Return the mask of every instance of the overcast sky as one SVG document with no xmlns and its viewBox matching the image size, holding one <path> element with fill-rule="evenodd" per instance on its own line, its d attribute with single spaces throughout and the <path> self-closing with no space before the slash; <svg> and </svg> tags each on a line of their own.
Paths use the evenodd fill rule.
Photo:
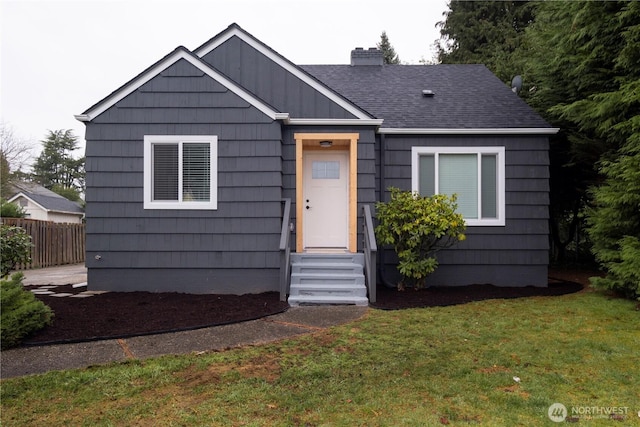
<svg viewBox="0 0 640 427">
<path fill-rule="evenodd" d="M 436 24 L 447 9 L 447 0 L 164 0 L 79 0 L 69 1 L 47 0 L 0 0 L 0 120 L 13 128 L 15 136 L 33 143 L 36 155 L 48 130 L 73 129 L 84 148 L 84 125 L 73 118 L 81 113 L 180 45 L 193 50 L 234 22 L 295 64 L 348 64 L 351 50 L 356 47 L 373 47 L 379 42 L 381 32 L 386 31 L 390 41 L 403 62 L 416 64 L 422 59 L 431 60 L 434 54 L 433 43 L 439 36 Z"/>
</svg>

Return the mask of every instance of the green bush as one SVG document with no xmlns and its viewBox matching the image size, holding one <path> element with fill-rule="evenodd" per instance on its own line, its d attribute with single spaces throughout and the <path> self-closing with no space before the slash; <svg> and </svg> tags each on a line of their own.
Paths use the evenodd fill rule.
<svg viewBox="0 0 640 427">
<path fill-rule="evenodd" d="M 23 287 L 22 283 L 23 273 L 15 273 L 10 278 L 0 280 L 0 342 L 2 350 L 16 346 L 21 342 L 23 338 L 51 323 L 53 316 L 52 310 Z"/>
<path fill-rule="evenodd" d="M 26 215 L 26 213 L 22 207 L 14 203 L 9 202 L 4 200 L 0 201 L 0 217 L 7 218 L 24 218 Z"/>
<path fill-rule="evenodd" d="M 456 196 L 436 195 L 429 197 L 424 197 L 408 191 L 402 191 L 396 188 L 390 188 L 392 199 L 388 202 L 376 202 L 376 215 L 379 223 L 375 231 L 379 243 L 393 245 L 399 259 L 398 269 L 404 280 L 397 285 L 400 290 L 410 286 L 418 289 L 425 286 L 426 277 L 437 269 L 438 263 L 434 255 L 438 250 L 449 247 L 456 243 L 465 239 L 464 231 L 466 227 L 462 214 L 456 213 Z"/>
<path fill-rule="evenodd" d="M 14 270 L 16 265 L 20 263 L 27 263 L 31 261 L 31 238 L 23 228 L 19 227 L 2 224 L 0 227 L 0 279 L 8 276 L 11 271 Z"/>
<path fill-rule="evenodd" d="M 589 227 L 587 231 L 593 243 L 592 251 L 606 274 L 603 278 L 590 279 L 595 287 L 612 290 L 632 299 L 640 299 L 640 137 L 633 146 L 632 142 L 620 151 L 620 156 L 614 161 L 601 163 L 601 171 L 606 178 L 603 184 L 593 191 L 593 207 L 590 211 L 587 219 Z"/>
</svg>

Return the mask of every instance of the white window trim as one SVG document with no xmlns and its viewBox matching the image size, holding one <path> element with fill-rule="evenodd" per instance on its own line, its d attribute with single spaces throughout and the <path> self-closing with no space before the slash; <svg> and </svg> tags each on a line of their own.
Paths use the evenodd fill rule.
<svg viewBox="0 0 640 427">
<path fill-rule="evenodd" d="M 218 142 L 217 136 L 213 135 L 144 135 L 144 209 L 172 209 L 195 210 L 217 210 L 217 182 L 218 168 L 217 164 Z M 209 201 L 152 201 L 152 181 L 153 177 L 152 154 L 152 145 L 157 144 L 177 144 L 186 142 L 201 142 L 210 144 L 210 186 L 211 192 Z M 182 177 L 180 172 L 178 188 L 180 198 L 182 193 Z M 182 171 L 181 164 L 178 170 Z"/>
<path fill-rule="evenodd" d="M 464 219 L 467 226 L 506 226 L 505 209 L 505 147 L 501 146 L 485 147 L 440 147 L 412 147 L 412 191 L 419 192 L 419 156 L 424 155 L 457 154 L 477 154 L 479 163 L 478 174 L 482 173 L 481 172 L 480 164 L 482 155 L 492 154 L 497 156 L 497 196 L 498 218 L 494 219 Z M 439 162 L 435 161 L 435 181 L 436 195 L 439 191 L 438 174 Z M 480 218 L 481 206 L 481 185 L 478 185 L 478 213 Z"/>
</svg>

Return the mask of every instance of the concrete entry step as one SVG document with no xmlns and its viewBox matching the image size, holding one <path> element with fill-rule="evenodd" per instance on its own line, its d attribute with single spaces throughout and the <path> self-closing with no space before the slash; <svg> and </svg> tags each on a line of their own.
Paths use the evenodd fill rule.
<svg viewBox="0 0 640 427">
<path fill-rule="evenodd" d="M 368 305 L 367 292 L 363 271 L 364 261 L 364 254 L 306 253 L 300 254 L 291 254 L 292 270 L 289 302 L 289 306 L 328 304 Z"/>
<path fill-rule="evenodd" d="M 351 297 L 329 296 L 291 296 L 288 301 L 290 306 L 294 307 L 314 305 L 346 305 L 367 306 L 369 302 L 367 297 L 357 297 L 349 296 Z"/>
</svg>

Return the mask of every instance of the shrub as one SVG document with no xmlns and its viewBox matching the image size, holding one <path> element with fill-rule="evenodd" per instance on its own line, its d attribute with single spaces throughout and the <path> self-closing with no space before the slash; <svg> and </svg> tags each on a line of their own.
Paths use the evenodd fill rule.
<svg viewBox="0 0 640 427">
<path fill-rule="evenodd" d="M 593 192 L 594 202 L 587 219 L 589 227 L 587 231 L 593 243 L 592 251 L 606 274 L 605 278 L 593 278 L 592 282 L 595 287 L 612 290 L 630 299 L 640 299 L 640 137 L 634 148 L 631 144 L 622 149 L 617 160 L 601 163 L 601 171 L 606 177 L 604 183 Z"/>
<path fill-rule="evenodd" d="M 2 350 L 16 346 L 21 342 L 23 338 L 51 323 L 53 316 L 52 310 L 42 302 L 38 300 L 32 293 L 24 289 L 22 283 L 23 273 L 15 273 L 10 278 L 0 280 L 0 342 Z"/>
<path fill-rule="evenodd" d="M 456 212 L 456 196 L 436 195 L 429 197 L 424 197 L 408 191 L 402 191 L 396 188 L 390 188 L 392 199 L 388 202 L 377 202 L 376 207 L 376 214 L 379 224 L 376 228 L 376 235 L 379 243 L 392 245 L 399 258 L 398 270 L 404 279 L 397 286 L 401 290 L 410 285 L 417 289 L 425 286 L 426 277 L 437 269 L 438 263 L 434 255 L 439 250 L 451 246 L 457 242 L 464 240 L 465 223 L 462 215 Z"/>
<path fill-rule="evenodd" d="M 31 261 L 31 238 L 23 228 L 19 227 L 2 224 L 0 227 L 0 278 L 6 277 L 15 267 L 18 263 L 27 263 Z"/>
<path fill-rule="evenodd" d="M 2 200 L 0 203 L 0 217 L 7 218 L 24 218 L 26 215 L 26 213 L 22 207 L 14 203 L 8 202 L 9 201 Z"/>
</svg>

